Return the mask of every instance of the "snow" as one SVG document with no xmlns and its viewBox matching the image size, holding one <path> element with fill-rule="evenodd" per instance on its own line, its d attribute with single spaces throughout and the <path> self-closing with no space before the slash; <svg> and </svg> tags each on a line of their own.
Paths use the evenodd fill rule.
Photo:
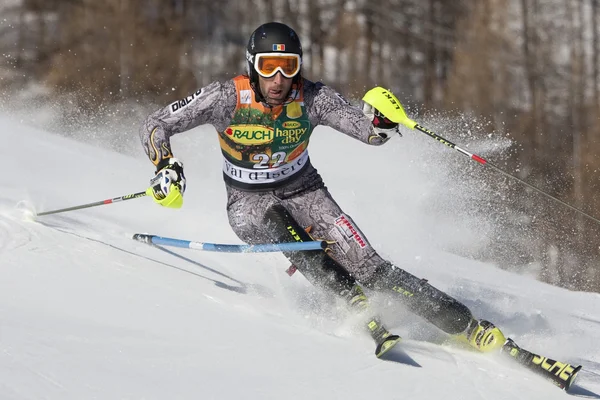
<svg viewBox="0 0 600 400">
<path fill-rule="evenodd" d="M 388 299 L 376 297 L 374 302 L 392 329 L 404 337 L 404 348 L 421 367 L 375 359 L 373 342 L 353 326 L 330 298 L 311 287 L 300 274 L 286 276 L 287 261 L 280 254 L 225 254 L 166 248 L 162 250 L 131 240 L 132 233 L 141 232 L 204 242 L 240 243 L 228 226 L 217 139 L 212 127 L 202 127 L 173 138 L 174 151 L 185 163 L 188 188 L 182 210 L 163 209 L 146 198 L 32 219 L 25 210 L 47 211 L 143 191 L 154 170 L 140 148 L 118 153 L 29 127 L 6 116 L 0 118 L 0 157 L 5 165 L 0 186 L 0 399 L 341 399 L 561 399 L 569 396 L 549 383 L 493 355 L 483 355 L 448 345 L 446 336 Z M 327 128 L 316 129 L 310 155 L 338 202 L 357 222 L 383 256 L 465 302 L 476 315 L 495 322 L 522 347 L 565 361 L 585 365 L 575 392 L 600 399 L 600 353 L 596 339 L 600 330 L 600 296 L 595 293 L 572 292 L 451 253 L 448 248 L 486 245 L 486 222 L 467 218 L 453 219 L 442 205 L 437 213 L 430 209 L 444 185 L 451 185 L 443 171 L 445 159 L 424 161 L 421 155 L 446 151 L 410 133 L 380 148 L 367 147 Z"/>
</svg>

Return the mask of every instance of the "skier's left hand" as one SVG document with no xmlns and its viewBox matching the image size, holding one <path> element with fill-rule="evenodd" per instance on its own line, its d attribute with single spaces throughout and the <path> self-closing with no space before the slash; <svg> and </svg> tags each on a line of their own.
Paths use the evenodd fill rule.
<svg viewBox="0 0 600 400">
<path fill-rule="evenodd" d="M 364 101 L 363 106 L 363 113 L 371 120 L 373 125 L 373 129 L 375 133 L 383 143 L 390 139 L 392 135 L 397 134 L 403 136 L 398 128 L 399 124 L 391 121 L 387 118 L 377 109 Z"/>
</svg>

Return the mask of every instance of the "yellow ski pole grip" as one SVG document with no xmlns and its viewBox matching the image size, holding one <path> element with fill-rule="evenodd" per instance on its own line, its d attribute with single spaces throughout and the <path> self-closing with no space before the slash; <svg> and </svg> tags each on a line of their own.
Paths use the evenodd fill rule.
<svg viewBox="0 0 600 400">
<path fill-rule="evenodd" d="M 417 123 L 407 117 L 406 113 L 397 97 L 387 89 L 380 87 L 375 87 L 367 92 L 363 97 L 363 101 L 369 104 L 381 112 L 388 119 L 393 122 L 399 123 L 413 130 L 417 124 Z"/>
</svg>

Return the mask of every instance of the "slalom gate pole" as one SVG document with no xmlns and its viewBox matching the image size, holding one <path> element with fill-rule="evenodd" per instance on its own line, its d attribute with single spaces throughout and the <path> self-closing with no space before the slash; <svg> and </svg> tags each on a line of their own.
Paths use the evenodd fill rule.
<svg viewBox="0 0 600 400">
<path fill-rule="evenodd" d="M 327 241 L 321 241 L 294 242 L 284 243 L 263 244 L 249 245 L 225 244 L 198 242 L 170 238 L 147 234 L 135 233 L 132 238 L 135 240 L 143 242 L 148 244 L 170 246 L 198 250 L 218 252 L 237 253 L 281 252 L 286 252 L 312 250 L 324 250 L 327 246 Z"/>
<path fill-rule="evenodd" d="M 114 198 L 86 204 L 60 209 L 38 213 L 37 212 L 36 216 L 41 216 L 53 214 L 70 211 L 88 208 L 103 205 L 110 204 L 122 201 L 129 200 L 137 198 L 146 196 L 148 192 L 144 191 Z"/>
<path fill-rule="evenodd" d="M 550 199 L 555 201 L 580 214 L 600 224 L 600 219 L 597 218 L 587 213 L 582 210 L 567 203 L 529 183 L 505 171 L 496 165 L 477 155 L 469 152 L 465 150 L 453 143 L 407 117 L 407 116 L 402 106 L 399 102 L 396 106 L 395 114 L 396 118 L 393 121 L 401 124 L 411 129 L 420 131 L 421 132 L 477 162 L 492 169 L 497 172 L 528 187 Z"/>
</svg>

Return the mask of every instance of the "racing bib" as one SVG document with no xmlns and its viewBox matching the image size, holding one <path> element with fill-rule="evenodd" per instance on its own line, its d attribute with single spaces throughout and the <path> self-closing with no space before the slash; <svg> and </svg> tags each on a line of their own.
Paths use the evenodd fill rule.
<svg viewBox="0 0 600 400">
<path fill-rule="evenodd" d="M 293 89 L 292 96 L 293 100 L 285 104 L 271 108 L 267 107 L 255 101 L 254 94 L 250 86 L 249 77 L 239 76 L 234 79 L 237 92 L 237 104 L 231 123 L 223 132 L 219 132 L 219 140 L 224 158 L 223 172 L 230 182 L 246 185 L 273 185 L 288 179 L 300 171 L 308 159 L 307 147 L 312 130 L 304 105 L 302 90 Z"/>
</svg>

